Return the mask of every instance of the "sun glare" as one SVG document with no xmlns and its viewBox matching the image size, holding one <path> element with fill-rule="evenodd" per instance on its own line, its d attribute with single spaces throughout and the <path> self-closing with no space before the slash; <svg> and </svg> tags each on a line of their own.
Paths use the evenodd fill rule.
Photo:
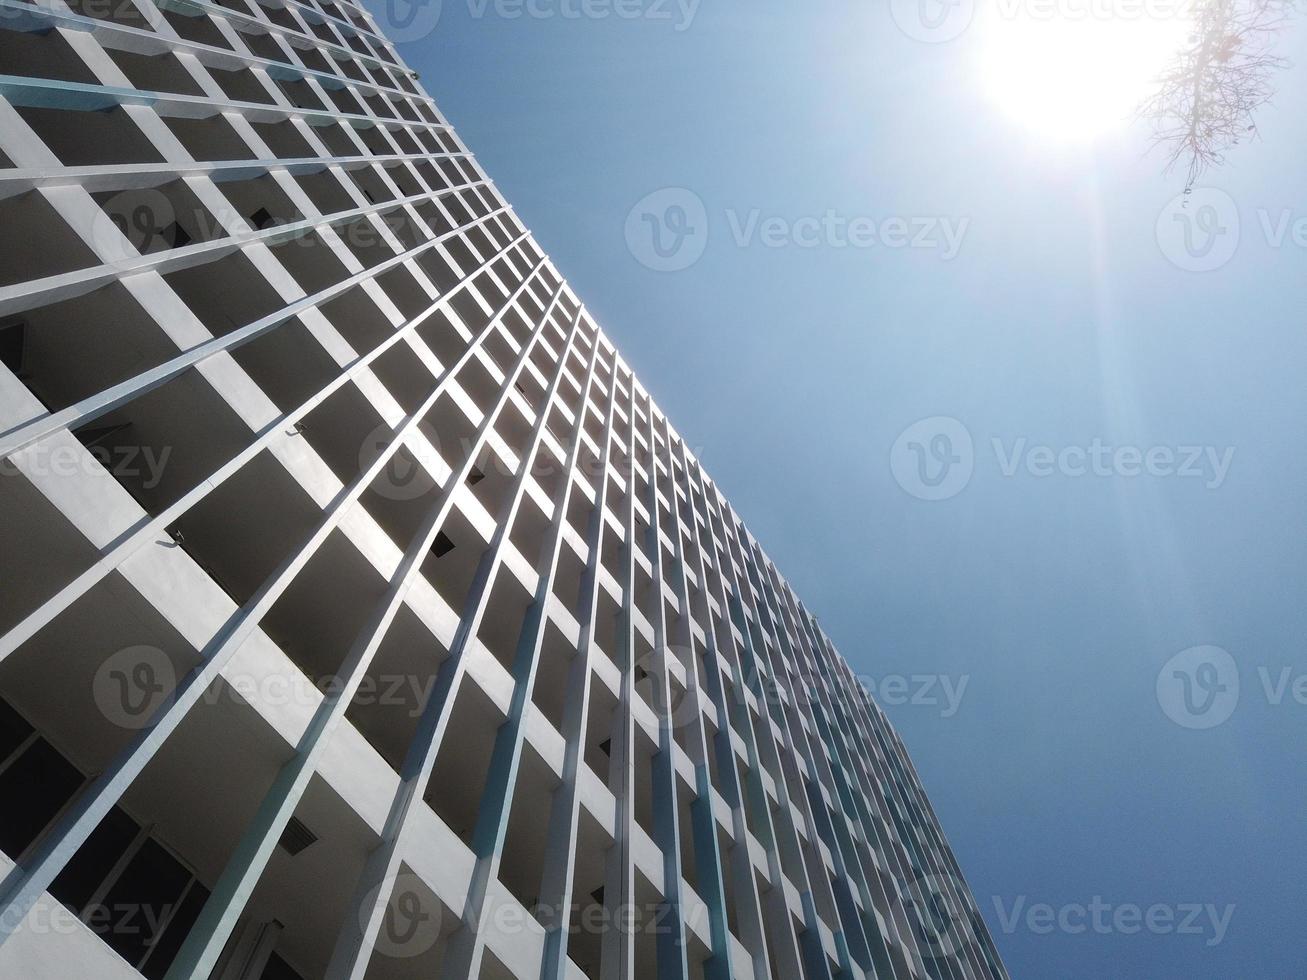
<svg viewBox="0 0 1307 980">
<path fill-rule="evenodd" d="M 1088 142 L 1128 122 L 1132 113 L 1150 93 L 1150 85 L 1183 47 L 1193 22 L 1181 10 L 1182 4 L 1144 3 L 1122 0 L 1117 11 L 1110 0 L 994 0 L 980 17 L 983 32 L 981 75 L 988 97 L 1019 124 L 1048 139 L 1064 142 Z"/>
</svg>

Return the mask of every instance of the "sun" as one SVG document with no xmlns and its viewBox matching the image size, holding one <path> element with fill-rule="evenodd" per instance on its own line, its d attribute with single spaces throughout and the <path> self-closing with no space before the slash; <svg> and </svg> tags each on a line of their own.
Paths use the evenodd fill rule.
<svg viewBox="0 0 1307 980">
<path fill-rule="evenodd" d="M 981 32 L 980 73 L 987 97 L 1016 122 L 1039 136 L 1055 142 L 1091 142 L 1128 123 L 1134 110 L 1149 96 L 1152 83 L 1182 49 L 1193 28 L 1188 4 L 1180 0 L 991 0 L 976 17 Z"/>
</svg>

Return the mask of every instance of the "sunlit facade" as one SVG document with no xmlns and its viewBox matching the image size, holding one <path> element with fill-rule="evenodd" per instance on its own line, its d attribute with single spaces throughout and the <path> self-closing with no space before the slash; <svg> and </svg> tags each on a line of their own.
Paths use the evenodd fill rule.
<svg viewBox="0 0 1307 980">
<path fill-rule="evenodd" d="M 1004 977 L 1003 968 L 899 739 L 711 480 L 360 6 L 341 0 L 0 3 L 0 573 L 0 976 L 8 978 L 660 978 Z"/>
</svg>

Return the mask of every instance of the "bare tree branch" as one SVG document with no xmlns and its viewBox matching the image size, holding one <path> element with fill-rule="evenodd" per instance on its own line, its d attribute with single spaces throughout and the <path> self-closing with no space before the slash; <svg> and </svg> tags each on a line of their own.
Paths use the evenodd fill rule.
<svg viewBox="0 0 1307 980">
<path fill-rule="evenodd" d="M 1276 42 L 1299 0 L 1196 0 L 1194 29 L 1187 44 L 1170 68 L 1159 78 L 1156 93 L 1141 107 L 1140 114 L 1152 122 L 1155 143 L 1168 151 L 1167 173 L 1182 164 L 1186 169 L 1186 191 L 1190 191 L 1199 177 L 1210 167 L 1222 164 L 1229 149 L 1256 134 L 1255 115 L 1275 94 L 1274 76 L 1289 63 L 1275 52 Z"/>
</svg>

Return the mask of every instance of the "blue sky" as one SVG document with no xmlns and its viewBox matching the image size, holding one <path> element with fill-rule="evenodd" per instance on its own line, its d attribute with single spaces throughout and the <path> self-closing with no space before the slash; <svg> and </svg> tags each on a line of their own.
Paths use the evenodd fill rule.
<svg viewBox="0 0 1307 980">
<path fill-rule="evenodd" d="M 1294 682 L 1307 673 L 1307 524 L 1303 519 L 1307 402 L 1307 244 L 1301 162 L 1307 146 L 1302 67 L 1285 71 L 1260 136 L 1201 182 L 1210 187 L 1177 222 L 1168 207 L 1183 181 L 1164 175 L 1141 127 L 1118 127 L 1092 145 L 1061 144 L 1002 111 L 977 77 L 984 39 L 973 29 L 950 43 L 922 44 L 899 30 L 886 3 L 702 0 L 691 19 L 669 2 L 670 19 L 561 17 L 563 0 L 538 0 L 549 16 L 510 18 L 477 0 L 445 0 L 438 25 L 401 49 L 427 87 L 859 673 L 887 687 L 883 693 L 1013 976 L 1038 978 L 1283 977 L 1307 975 L 1299 912 L 1307 866 L 1307 705 L 1294 700 Z M 648 212 L 668 237 L 684 226 L 699 257 L 681 271 L 663 272 L 639 232 Z M 1214 252 L 1176 252 L 1187 220 L 1223 234 Z M 894 217 L 928 246 L 963 228 L 959 249 L 900 247 Z M 1182 672 L 1214 713 L 1185 713 Z M 1307 33 L 1299 23 L 1283 50 L 1307 64 Z M 1156 907 L 1153 928 L 1133 929 L 1130 909 Z M 876 244 L 848 245 L 853 220 Z M 1044 904 L 1071 928 L 1045 927 Z M 631 220 L 636 202 L 673 187 Z"/>
</svg>

